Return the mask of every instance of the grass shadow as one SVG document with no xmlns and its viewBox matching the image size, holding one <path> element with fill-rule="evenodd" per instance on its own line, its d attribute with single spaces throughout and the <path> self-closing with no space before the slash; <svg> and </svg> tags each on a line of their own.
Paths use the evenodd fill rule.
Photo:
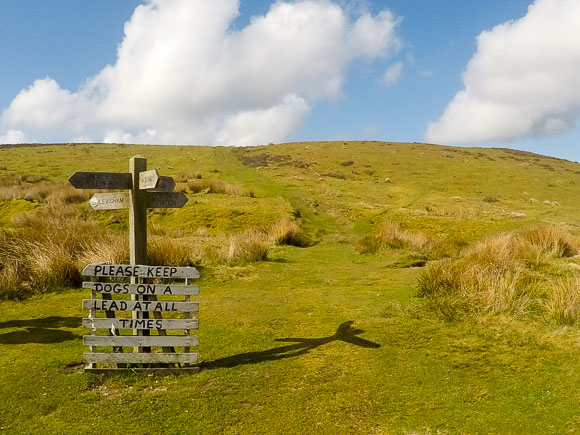
<svg viewBox="0 0 580 435">
<path fill-rule="evenodd" d="M 27 344 L 31 343 L 44 344 L 60 343 L 66 341 L 80 339 L 81 337 L 69 331 L 64 331 L 57 328 L 76 328 L 81 326 L 81 318 L 73 317 L 64 317 L 52 316 L 44 318 L 21 320 L 13 320 L 0 323 L 0 329 L 5 328 L 25 328 L 25 330 L 12 331 L 7 333 L 0 334 L 0 344 Z"/>
<path fill-rule="evenodd" d="M 290 342 L 295 344 L 273 348 L 263 351 L 244 353 L 199 364 L 202 369 L 232 368 L 240 365 L 257 364 L 262 362 L 279 360 L 303 355 L 323 345 L 336 341 L 340 341 L 361 347 L 375 349 L 380 347 L 380 344 L 358 337 L 364 330 L 356 329 L 352 328 L 353 321 L 347 321 L 340 324 L 335 334 L 327 337 L 315 338 L 283 338 L 274 340 L 280 342 Z"/>
<path fill-rule="evenodd" d="M 22 320 L 13 320 L 2 322 L 0 322 L 0 329 L 3 328 L 76 328 L 81 326 L 83 320 L 79 317 L 67 317 L 51 316 L 52 317 Z"/>
</svg>

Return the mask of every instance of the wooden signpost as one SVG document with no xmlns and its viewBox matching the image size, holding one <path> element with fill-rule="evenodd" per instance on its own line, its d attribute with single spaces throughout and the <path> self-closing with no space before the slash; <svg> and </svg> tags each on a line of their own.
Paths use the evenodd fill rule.
<svg viewBox="0 0 580 435">
<path fill-rule="evenodd" d="M 189 334 L 198 328 L 198 321 L 192 317 L 199 309 L 198 303 L 190 301 L 190 297 L 199 294 L 199 286 L 189 285 L 189 279 L 199 277 L 198 271 L 192 267 L 173 267 L 115 264 L 88 264 L 82 273 L 95 279 L 114 279 L 113 282 L 92 281 L 83 283 L 83 287 L 92 291 L 91 299 L 83 299 L 83 309 L 89 310 L 89 317 L 83 319 L 83 326 L 91 329 L 92 333 L 83 337 L 84 344 L 90 347 L 90 352 L 84 353 L 84 361 L 89 364 L 84 370 L 96 372 L 127 371 L 125 370 L 154 372 L 159 374 L 193 372 L 199 371 L 198 367 L 191 365 L 198 362 L 199 355 L 195 352 L 190 352 L 190 348 L 199 345 L 198 337 Z M 125 281 L 136 279 L 143 280 L 163 280 L 172 282 L 165 284 L 141 283 L 130 283 Z M 132 312 L 133 317 L 116 317 L 116 313 Z M 133 347 L 138 352 L 125 352 L 124 347 Z M 181 331 L 179 335 L 167 334 L 167 330 Z M 161 313 L 172 313 L 173 318 L 163 318 Z M 153 313 L 153 319 L 139 315 L 144 313 Z M 175 284 L 175 279 L 185 279 L 185 284 Z M 151 352 L 151 348 L 161 348 L 162 352 Z M 124 335 L 129 330 L 137 331 L 132 335 Z M 113 350 L 105 352 L 99 349 L 104 347 Z M 96 317 L 103 311 L 106 317 Z M 176 300 L 176 296 L 182 296 L 182 300 Z M 117 367 L 101 367 L 113 364 Z M 177 353 L 176 348 L 184 350 Z M 137 365 L 129 368 L 127 364 Z"/>
<path fill-rule="evenodd" d="M 190 351 L 190 347 L 198 346 L 198 338 L 189 334 L 198 328 L 198 321 L 192 315 L 198 311 L 198 304 L 190 301 L 190 297 L 199 294 L 199 287 L 188 284 L 190 279 L 199 278 L 199 273 L 195 267 L 147 266 L 147 208 L 181 208 L 188 202 L 184 193 L 174 192 L 175 182 L 171 177 L 159 176 L 157 170 L 147 170 L 146 158 L 134 155 L 130 160 L 129 173 L 99 172 L 75 172 L 68 180 L 73 186 L 80 189 L 114 189 L 119 191 L 94 194 L 89 203 L 94 210 L 129 209 L 130 264 L 89 264 L 83 271 L 83 276 L 91 277 L 91 282 L 84 282 L 83 287 L 92 291 L 91 299 L 83 299 L 83 308 L 89 311 L 89 317 L 83 320 L 83 326 L 92 330 L 92 334 L 84 337 L 84 344 L 90 347 L 90 352 L 85 353 L 86 371 L 104 372 L 122 370 L 168 373 L 197 372 L 199 367 L 190 366 L 198 361 L 198 354 Z M 167 330 L 182 331 L 179 335 L 167 334 Z M 125 352 L 124 347 L 133 347 L 135 352 Z M 163 318 L 163 312 L 172 313 L 170 318 Z M 122 316 L 124 312 L 131 312 L 131 317 Z M 162 352 L 151 351 L 156 347 L 162 348 Z M 185 280 L 185 284 L 177 284 L 175 280 Z M 112 352 L 104 352 L 103 348 L 112 348 Z M 182 300 L 177 300 L 175 296 L 183 296 Z M 133 335 L 126 335 L 131 329 Z M 184 350 L 176 353 L 176 348 Z"/>
</svg>

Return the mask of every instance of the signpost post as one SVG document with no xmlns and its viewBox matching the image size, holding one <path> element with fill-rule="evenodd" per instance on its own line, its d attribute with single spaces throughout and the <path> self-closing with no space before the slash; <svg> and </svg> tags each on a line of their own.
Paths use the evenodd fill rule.
<svg viewBox="0 0 580 435">
<path fill-rule="evenodd" d="M 129 173 L 101 172 L 75 172 L 68 180 L 77 189 L 113 189 L 121 191 L 94 194 L 89 203 L 94 210 L 129 209 L 130 265 L 89 264 L 83 271 L 83 276 L 91 276 L 94 281 L 83 283 L 83 287 L 92 290 L 92 298 L 83 301 L 83 308 L 89 310 L 89 319 L 83 319 L 83 325 L 92 329 L 92 335 L 84 337 L 85 345 L 90 346 L 91 352 L 85 354 L 86 370 L 99 371 L 115 369 L 96 368 L 96 363 L 117 363 L 117 369 L 127 369 L 126 363 L 139 364 L 134 370 L 151 370 L 143 365 L 165 363 L 197 363 L 198 353 L 189 353 L 189 347 L 198 345 L 197 337 L 188 334 L 199 326 L 191 314 L 198 311 L 198 304 L 190 301 L 190 295 L 198 295 L 199 287 L 189 285 L 189 279 L 199 277 L 198 271 L 194 267 L 147 266 L 147 208 L 182 208 L 187 202 L 187 197 L 182 192 L 173 192 L 176 183 L 171 177 L 159 176 L 157 170 L 147 170 L 147 160 L 140 155 L 130 158 Z M 185 279 L 185 285 L 148 283 L 153 279 L 161 281 Z M 182 319 L 163 319 L 162 312 L 184 313 Z M 167 336 L 166 329 L 184 329 L 185 336 Z M 95 353 L 96 346 L 113 346 L 113 353 Z M 116 311 L 132 311 L 132 318 L 115 318 Z M 182 367 L 178 369 L 171 367 L 163 370 L 177 371 L 197 371 L 198 367 Z M 118 330 L 133 329 L 133 336 L 118 336 Z M 181 302 L 174 299 L 158 300 L 166 296 L 181 295 L 186 299 Z M 124 346 L 134 346 L 138 353 L 122 353 Z M 109 336 L 97 336 L 96 331 L 103 328 L 109 329 Z M 113 299 L 112 295 L 131 295 L 131 300 Z M 153 345 L 162 347 L 164 353 L 150 353 Z M 174 345 L 185 348 L 185 353 L 175 353 Z M 97 311 L 104 311 L 107 318 L 96 318 Z M 157 336 L 150 336 L 151 330 L 157 330 Z M 120 278 L 127 278 L 130 282 L 118 282 Z M 112 278 L 116 282 L 99 282 Z M 153 313 L 153 319 L 149 319 L 149 312 Z"/>
</svg>

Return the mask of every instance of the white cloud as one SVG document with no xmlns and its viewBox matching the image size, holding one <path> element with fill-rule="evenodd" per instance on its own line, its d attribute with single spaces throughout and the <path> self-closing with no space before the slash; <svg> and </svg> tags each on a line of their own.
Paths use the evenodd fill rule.
<svg viewBox="0 0 580 435">
<path fill-rule="evenodd" d="M 387 86 L 391 86 L 397 83 L 400 79 L 402 75 L 403 69 L 403 62 L 397 62 L 389 67 L 385 72 L 382 77 L 381 82 L 382 83 Z"/>
<path fill-rule="evenodd" d="M 329 0 L 276 1 L 265 16 L 257 16 L 243 29 L 236 31 L 231 26 L 238 13 L 238 0 L 150 0 L 136 8 L 132 17 L 125 25 L 125 37 L 119 46 L 116 63 L 105 67 L 98 75 L 89 78 L 76 93 L 63 89 L 51 78 L 39 79 L 19 94 L 2 114 L 1 122 L 8 128 L 34 132 L 36 136 L 58 133 L 67 137 L 90 137 L 109 142 L 249 145 L 283 140 L 295 131 L 316 101 L 339 97 L 347 67 L 358 59 L 373 59 L 386 57 L 401 45 L 396 35 L 397 19 L 387 10 L 373 16 L 364 12 L 354 18 L 337 3 Z"/>
<path fill-rule="evenodd" d="M 27 137 L 22 131 L 18 130 L 8 130 L 4 135 L 0 135 L 0 144 L 16 144 L 27 143 L 29 142 Z"/>
<path fill-rule="evenodd" d="M 510 21 L 480 34 L 477 39 L 477 51 L 468 64 L 463 76 L 465 89 L 457 93 L 438 121 L 429 125 L 426 134 L 426 140 L 431 142 L 455 144 L 480 144 L 503 140 L 511 141 L 531 137 L 561 133 L 572 128 L 580 115 L 580 2 L 576 0 L 537 0 L 528 9 L 526 16 L 516 21 Z"/>
</svg>

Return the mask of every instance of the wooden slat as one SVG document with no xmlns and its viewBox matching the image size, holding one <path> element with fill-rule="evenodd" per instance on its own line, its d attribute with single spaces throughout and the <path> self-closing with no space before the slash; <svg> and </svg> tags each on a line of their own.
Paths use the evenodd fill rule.
<svg viewBox="0 0 580 435">
<path fill-rule="evenodd" d="M 83 299 L 83 309 L 90 310 L 121 311 L 126 311 L 149 312 L 153 311 L 160 312 L 197 312 L 199 307 L 199 303 L 191 302 L 161 301 L 141 301 L 119 300 L 89 299 Z"/>
<path fill-rule="evenodd" d="M 69 178 L 69 182 L 77 189 L 132 189 L 132 181 L 131 174 L 127 173 L 95 172 L 84 172 L 80 171 L 75 173 Z"/>
<path fill-rule="evenodd" d="M 190 346 L 198 346 L 199 341 L 197 336 L 175 336 L 177 335 L 162 336 L 98 336 L 88 335 L 83 337 L 84 346 L 158 346 L 156 347 L 175 346 L 187 347 Z"/>
<path fill-rule="evenodd" d="M 83 327 L 90 329 L 105 329 L 109 330 L 113 325 L 117 329 L 162 329 L 166 330 L 179 329 L 198 329 L 198 319 L 145 319 L 137 321 L 138 320 L 130 318 L 124 319 L 84 318 L 82 322 Z"/>
<path fill-rule="evenodd" d="M 116 368 L 94 368 L 86 367 L 83 371 L 101 375 L 109 375 L 133 373 L 140 373 L 151 374 L 159 376 L 190 374 L 195 374 L 200 372 L 200 367 L 163 368 L 132 368 L 128 369 Z"/>
<path fill-rule="evenodd" d="M 150 295 L 192 295 L 194 296 L 199 294 L 199 286 L 181 285 L 149 284 L 110 283 L 96 282 L 83 282 L 83 288 L 93 290 L 99 293 L 106 294 L 127 294 Z"/>
<path fill-rule="evenodd" d="M 181 208 L 188 202 L 188 198 L 184 193 L 180 192 L 148 192 L 147 205 L 148 208 Z"/>
<path fill-rule="evenodd" d="M 89 203 L 94 210 L 115 210 L 126 209 L 130 207 L 130 196 L 128 192 L 110 192 L 108 193 L 97 193 L 93 195 L 89 201 Z"/>
<path fill-rule="evenodd" d="M 84 353 L 84 361 L 87 363 L 197 363 L 199 355 L 198 353 Z"/>
<path fill-rule="evenodd" d="M 180 279 L 181 278 L 199 278 L 199 271 L 194 267 L 158 266 L 111 264 L 89 264 L 83 270 L 82 274 L 85 276 L 110 277 L 131 277 L 154 278 Z"/>
</svg>

